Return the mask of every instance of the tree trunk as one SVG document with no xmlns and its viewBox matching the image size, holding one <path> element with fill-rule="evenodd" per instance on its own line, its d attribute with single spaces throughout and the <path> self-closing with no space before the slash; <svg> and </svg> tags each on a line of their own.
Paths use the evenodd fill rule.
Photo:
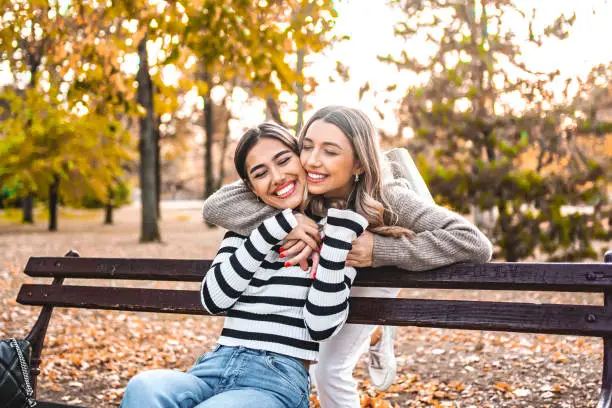
<svg viewBox="0 0 612 408">
<path fill-rule="evenodd" d="M 112 225 L 113 223 L 113 208 L 112 204 L 108 203 L 107 203 L 105 207 L 105 219 L 104 224 L 107 225 Z"/>
<path fill-rule="evenodd" d="M 23 198 L 22 207 L 22 223 L 30 224 L 34 223 L 33 213 L 33 209 L 34 197 L 33 193 L 28 193 L 28 195 Z"/>
<path fill-rule="evenodd" d="M 224 133 L 218 165 L 218 175 L 216 188 L 217 190 L 221 188 L 225 175 L 225 159 L 229 142 L 230 136 L 229 121 L 232 115 L 228 114 Z"/>
<path fill-rule="evenodd" d="M 156 193 L 156 197 L 157 219 L 161 219 L 161 209 L 160 205 L 161 199 L 161 157 L 160 134 L 159 130 L 160 122 L 160 117 L 156 115 L 154 123 L 155 153 L 155 173 Z"/>
<path fill-rule="evenodd" d="M 108 191 L 108 195 L 107 202 L 105 206 L 105 216 L 104 225 L 112 225 L 113 223 L 113 202 L 114 196 L 113 192 L 111 188 L 109 188 Z"/>
<path fill-rule="evenodd" d="M 141 242 L 153 242 L 161 240 L 158 226 L 156 197 L 157 199 L 155 167 L 156 156 L 153 110 L 153 94 L 152 83 L 149 71 L 146 44 L 149 35 L 145 35 L 138 46 L 138 51 L 140 63 L 137 75 L 138 87 L 137 101 L 146 109 L 146 115 L 140 118 L 140 139 L 139 143 L 140 159 L 141 216 Z"/>
<path fill-rule="evenodd" d="M 214 128 L 213 117 L 213 102 L 208 91 L 205 97 L 204 95 L 204 121 L 205 135 L 204 158 L 205 185 L 204 188 L 204 199 L 208 198 L 214 192 L 215 182 L 212 152 Z"/>
<path fill-rule="evenodd" d="M 304 87 L 302 83 L 298 83 L 296 86 L 297 102 L 297 119 L 295 131 L 298 135 L 303 125 L 303 117 L 305 108 L 304 93 Z M 302 48 L 297 51 L 297 74 L 300 75 L 303 73 L 305 53 L 305 50 Z"/>
<path fill-rule="evenodd" d="M 52 183 L 49 188 L 49 220 L 48 231 L 57 231 L 58 225 L 58 218 L 57 220 L 58 212 L 58 196 L 60 180 L 59 176 L 56 174 L 54 174 Z"/>
<path fill-rule="evenodd" d="M 30 191 L 24 199 L 22 205 L 22 223 L 27 224 L 33 224 L 34 222 L 33 212 L 34 202 L 34 194 Z M 30 58 L 30 75 L 31 73 L 30 82 L 28 85 L 28 89 L 35 89 L 37 84 L 38 71 L 39 63 L 39 59 L 35 58 Z M 32 119 L 28 119 L 26 129 L 26 134 L 30 135 L 30 128 L 32 123 Z"/>
</svg>

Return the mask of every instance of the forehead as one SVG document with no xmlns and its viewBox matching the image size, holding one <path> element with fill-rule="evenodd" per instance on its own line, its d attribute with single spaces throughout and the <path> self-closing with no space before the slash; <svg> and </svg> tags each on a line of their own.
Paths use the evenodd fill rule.
<svg viewBox="0 0 612 408">
<path fill-rule="evenodd" d="M 247 155 L 246 160 L 247 169 L 259 164 L 264 164 L 273 160 L 274 156 L 283 151 L 287 151 L 291 152 L 291 150 L 287 145 L 276 139 L 265 137 L 259 140 L 251 149 Z"/>
<path fill-rule="evenodd" d="M 340 146 L 340 147 L 352 149 L 352 143 L 342 131 L 340 128 L 333 124 L 321 120 L 317 120 L 310 125 L 306 133 L 305 138 L 309 139 L 315 143 L 319 144 L 332 143 Z"/>
</svg>

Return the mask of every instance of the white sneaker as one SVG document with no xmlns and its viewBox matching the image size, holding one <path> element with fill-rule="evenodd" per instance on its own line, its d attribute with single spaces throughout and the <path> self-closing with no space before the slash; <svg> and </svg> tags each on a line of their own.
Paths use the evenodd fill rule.
<svg viewBox="0 0 612 408">
<path fill-rule="evenodd" d="M 382 326 L 382 334 L 380 340 L 374 345 L 369 347 L 369 352 L 368 369 L 372 384 L 377 391 L 384 391 L 391 386 L 396 376 L 397 365 L 394 353 L 394 342 L 397 328 L 394 326 Z"/>
</svg>

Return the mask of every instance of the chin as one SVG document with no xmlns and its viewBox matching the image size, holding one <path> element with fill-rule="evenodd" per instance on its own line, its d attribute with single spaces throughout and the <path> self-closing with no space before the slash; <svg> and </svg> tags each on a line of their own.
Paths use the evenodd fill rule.
<svg viewBox="0 0 612 408">
<path fill-rule="evenodd" d="M 321 195 L 325 193 L 328 189 L 327 189 L 320 185 L 313 184 L 309 184 L 308 187 L 308 191 L 310 194 L 317 195 Z"/>
<path fill-rule="evenodd" d="M 270 206 L 279 209 L 283 210 L 286 209 L 293 209 L 297 207 L 301 204 L 301 200 L 294 199 L 288 200 L 282 200 L 276 199 L 274 200 L 270 200 L 265 203 L 269 205 Z"/>
</svg>

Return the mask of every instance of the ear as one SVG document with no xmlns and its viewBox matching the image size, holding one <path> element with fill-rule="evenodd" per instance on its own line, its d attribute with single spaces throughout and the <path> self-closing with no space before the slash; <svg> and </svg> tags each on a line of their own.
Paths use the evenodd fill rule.
<svg viewBox="0 0 612 408">
<path fill-rule="evenodd" d="M 360 161 L 358 160 L 356 160 L 356 161 L 353 168 L 353 175 L 362 175 L 364 171 L 363 167 Z"/>
</svg>

